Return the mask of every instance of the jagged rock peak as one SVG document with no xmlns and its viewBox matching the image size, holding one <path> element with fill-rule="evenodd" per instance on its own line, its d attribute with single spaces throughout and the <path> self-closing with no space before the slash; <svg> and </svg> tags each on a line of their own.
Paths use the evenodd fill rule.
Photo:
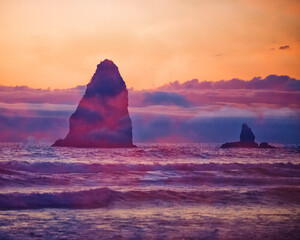
<svg viewBox="0 0 300 240">
<path fill-rule="evenodd" d="M 118 68 L 114 63 L 112 60 L 106 59 L 104 60 L 97 65 L 97 69 L 103 70 L 116 69 L 118 70 Z"/>
<path fill-rule="evenodd" d="M 240 135 L 240 141 L 242 142 L 246 142 L 253 143 L 255 139 L 255 136 L 252 131 L 250 127 L 245 123 L 242 124 L 242 129 Z"/>
<path fill-rule="evenodd" d="M 96 71 L 94 74 L 90 82 L 87 86 L 86 95 L 87 97 L 92 96 L 95 94 L 110 95 L 110 94 L 114 95 L 124 90 L 126 90 L 126 86 L 124 81 L 120 75 L 118 67 L 110 60 L 106 59 L 99 64 L 98 63 Z"/>
</svg>

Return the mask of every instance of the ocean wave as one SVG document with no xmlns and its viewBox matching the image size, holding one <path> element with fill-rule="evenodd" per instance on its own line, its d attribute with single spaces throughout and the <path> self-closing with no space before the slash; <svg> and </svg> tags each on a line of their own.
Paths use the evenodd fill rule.
<svg viewBox="0 0 300 240">
<path fill-rule="evenodd" d="M 141 172 L 156 171 L 191 171 L 189 172 L 197 171 L 201 172 L 202 171 L 224 172 L 232 175 L 243 174 L 250 174 L 263 175 L 273 177 L 273 176 L 292 177 L 299 177 L 300 164 L 286 163 L 244 163 L 246 164 L 238 163 L 178 163 L 160 164 L 156 163 L 152 164 L 112 164 L 90 163 L 75 163 L 53 162 L 36 162 L 32 163 L 24 161 L 9 161 L 5 162 L 0 162 L 0 173 L 12 175 L 15 174 L 19 174 L 23 172 L 34 173 L 54 174 L 61 173 L 90 173 L 107 172 L 111 173 L 116 172 L 126 172 L 137 171 Z"/>
<path fill-rule="evenodd" d="M 158 206 L 171 205 L 169 206 L 189 204 L 222 204 L 228 205 L 267 204 L 265 205 L 280 204 L 283 202 L 299 205 L 300 199 L 300 189 L 296 188 L 269 188 L 258 191 L 248 191 L 244 192 L 232 191 L 197 191 L 183 192 L 162 190 L 142 191 L 130 191 L 124 192 L 118 191 L 114 191 L 108 188 L 91 189 L 83 191 L 71 192 L 43 193 L 18 193 L 0 194 L 0 210 L 27 209 L 52 208 L 92 208 L 115 207 L 136 207 L 147 204 Z"/>
</svg>

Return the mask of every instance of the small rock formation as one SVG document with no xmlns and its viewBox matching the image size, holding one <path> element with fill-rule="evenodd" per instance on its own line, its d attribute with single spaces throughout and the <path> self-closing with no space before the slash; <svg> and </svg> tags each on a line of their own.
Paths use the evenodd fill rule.
<svg viewBox="0 0 300 240">
<path fill-rule="evenodd" d="M 259 145 L 253 140 L 255 140 L 255 136 L 252 131 L 245 122 L 243 125 L 242 123 L 242 129 L 240 135 L 240 141 L 238 142 L 232 142 L 226 143 L 221 145 L 221 148 L 276 148 L 272 146 L 265 142 L 264 142 Z"/>
<path fill-rule="evenodd" d="M 57 140 L 52 146 L 83 147 L 103 147 L 107 148 L 130 147 L 135 147 L 132 142 L 132 125 L 128 110 L 128 92 L 125 83 L 122 78 L 116 65 L 111 60 L 105 60 L 97 66 L 96 71 L 87 87 L 86 91 L 83 97 L 80 101 L 75 112 L 71 116 L 69 120 L 69 132 L 65 138 Z"/>
<path fill-rule="evenodd" d="M 250 129 L 246 123 L 245 123 L 243 124 L 242 125 L 242 129 L 240 135 L 240 142 L 243 142 L 254 143 L 255 137 L 251 129 L 251 127 Z"/>
<path fill-rule="evenodd" d="M 262 142 L 261 144 L 260 142 L 259 148 L 275 148 L 275 147 L 270 145 L 266 142 Z"/>
</svg>

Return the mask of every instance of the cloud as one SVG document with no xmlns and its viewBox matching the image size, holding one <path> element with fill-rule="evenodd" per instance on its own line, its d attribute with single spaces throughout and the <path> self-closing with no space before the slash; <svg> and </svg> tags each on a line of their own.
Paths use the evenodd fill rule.
<svg viewBox="0 0 300 240">
<path fill-rule="evenodd" d="M 167 92 L 157 91 L 155 92 L 146 92 L 145 95 L 144 104 L 147 105 L 176 105 L 186 107 L 190 104 L 189 103 L 184 96 L 181 95 L 175 92 Z"/>
<path fill-rule="evenodd" d="M 14 116 L 3 115 L 1 111 L 0 118 L 0 142 L 11 142 L 30 141 L 34 140 L 41 141 L 50 141 L 56 139 L 58 135 L 65 135 L 68 127 L 68 118 L 56 117 L 40 117 L 16 115 Z"/>
<path fill-rule="evenodd" d="M 86 86 L 78 86 L 74 88 L 64 89 L 57 89 L 53 90 L 47 89 L 36 89 L 30 88 L 26 86 L 19 86 L 11 87 L 0 85 L 0 102 L 5 103 L 47 103 L 58 104 L 56 103 L 63 104 L 77 104 L 81 98 L 84 93 Z"/>
<path fill-rule="evenodd" d="M 269 75 L 265 78 L 253 78 L 250 82 L 239 79 L 233 79 L 228 81 L 210 82 L 200 82 L 196 79 L 182 83 L 174 82 L 157 89 L 137 91 L 132 89 L 129 90 L 129 112 L 132 120 L 133 130 L 133 139 L 135 143 L 142 142 L 221 142 L 237 140 L 242 122 L 247 122 L 253 129 L 258 141 L 264 141 L 284 143 L 300 143 L 300 81 L 286 76 Z M 10 87 L 0 86 L 0 141 L 25 141 L 32 140 L 52 142 L 56 139 L 65 136 L 68 130 L 68 119 L 76 108 L 79 101 L 86 88 L 81 86 L 75 88 L 60 90 L 52 90 L 32 89 L 24 86 L 18 87 Z"/>
<path fill-rule="evenodd" d="M 202 142 L 221 143 L 231 141 L 235 141 L 239 139 L 239 135 L 242 123 L 246 122 L 253 130 L 258 142 L 266 141 L 276 143 L 299 143 L 300 135 L 300 126 L 298 118 L 292 118 L 287 116 L 281 117 L 269 117 L 262 119 L 255 116 L 236 116 L 218 117 L 219 116 L 208 117 L 197 116 L 191 117 L 177 117 L 166 115 L 159 115 L 153 114 L 149 116 L 132 114 L 133 132 L 134 142 L 138 143 L 141 142 L 167 142 L 171 143 L 182 142 Z"/>
<path fill-rule="evenodd" d="M 205 103 L 206 104 L 217 102 L 222 102 L 237 103 L 242 102 L 249 103 L 253 102 L 266 103 L 283 102 L 283 104 L 294 103 L 299 103 L 300 80 L 295 79 L 288 76 L 269 75 L 266 78 L 256 77 L 249 81 L 238 79 L 232 79 L 227 81 L 223 80 L 215 82 L 207 81 L 200 81 L 195 79 L 181 83 L 177 81 L 168 84 L 153 90 L 149 90 L 137 91 L 130 88 L 129 95 L 130 106 L 169 105 L 174 105 L 188 107 Z M 40 103 L 77 105 L 85 91 L 86 86 L 78 86 L 74 88 L 55 90 L 45 89 L 34 89 L 24 86 L 9 87 L 0 85 L 0 102 L 5 103 Z"/>
<path fill-rule="evenodd" d="M 282 50 L 289 49 L 291 47 L 288 45 L 284 45 L 282 46 L 281 46 L 277 49 Z"/>
<path fill-rule="evenodd" d="M 142 108 L 138 107 L 128 109 L 132 120 L 133 132 L 133 139 L 135 143 L 148 142 L 219 142 L 236 141 L 238 138 L 241 125 L 244 122 L 251 126 L 258 142 L 265 141 L 283 143 L 299 143 L 300 135 L 299 111 L 292 110 L 288 108 L 274 109 L 265 108 L 259 109 L 242 109 L 234 107 L 226 107 L 212 106 L 185 108 L 178 106 L 151 106 Z M 38 110 L 18 111 L 16 109 L 3 111 L 1 108 L 0 115 L 0 142 L 36 141 L 46 141 L 51 143 L 58 138 L 65 136 L 68 130 L 68 120 L 71 113 L 70 111 L 63 112 L 54 110 L 45 112 L 41 109 Z"/>
<path fill-rule="evenodd" d="M 283 143 L 299 143 L 300 139 L 300 124 L 299 122 L 300 112 L 289 108 L 278 108 L 274 109 L 266 108 L 254 108 L 243 109 L 232 106 L 225 106 L 207 105 L 200 107 L 183 108 L 178 106 L 169 107 L 167 106 L 153 106 L 145 108 L 134 107 L 129 109 L 133 126 L 133 137 L 135 143 L 144 142 L 170 142 L 174 143 L 179 142 L 219 142 L 219 143 L 238 140 L 239 135 L 242 123 L 246 121 L 255 131 L 256 138 L 258 142 L 265 141 Z"/>
<path fill-rule="evenodd" d="M 0 102 L 0 142 L 10 142 L 33 141 L 33 140 L 40 141 L 54 141 L 58 136 L 62 136 L 66 134 L 69 126 L 68 121 L 69 116 L 74 112 L 76 105 L 60 104 L 35 104 L 21 103 L 9 104 Z"/>
<path fill-rule="evenodd" d="M 283 75 L 280 76 L 276 75 L 270 75 L 265 78 L 256 77 L 249 81 L 244 80 L 235 78 L 227 81 L 223 80 L 214 82 L 208 81 L 201 81 L 200 83 L 198 79 L 189 80 L 183 83 L 179 83 L 178 81 L 172 82 L 163 86 L 157 89 L 164 90 L 176 90 L 199 89 L 257 89 L 255 90 L 264 89 L 274 90 L 289 91 L 300 91 L 300 81 L 291 77 Z"/>
</svg>

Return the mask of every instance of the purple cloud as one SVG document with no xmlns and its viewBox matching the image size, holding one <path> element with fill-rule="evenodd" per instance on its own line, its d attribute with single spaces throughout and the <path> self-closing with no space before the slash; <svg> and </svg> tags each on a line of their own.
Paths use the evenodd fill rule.
<svg viewBox="0 0 300 240">
<path fill-rule="evenodd" d="M 47 89 L 34 89 L 24 86 L 9 87 L 0 85 L 0 102 L 5 103 L 50 103 L 57 104 L 55 103 L 64 104 L 77 104 L 84 93 L 85 89 L 85 86 L 78 86 L 74 88 L 64 89 L 57 89 L 53 90 Z"/>
<path fill-rule="evenodd" d="M 288 45 L 284 45 L 282 46 L 281 46 L 277 49 L 282 50 L 289 49 L 291 47 Z"/>
<path fill-rule="evenodd" d="M 214 82 L 209 81 L 205 81 L 199 82 L 199 80 L 195 79 L 181 83 L 177 81 L 167 84 L 157 89 L 159 90 L 188 90 L 197 89 L 201 90 L 206 89 L 252 89 L 256 90 L 265 89 L 273 90 L 290 91 L 300 91 L 300 80 L 295 79 L 288 76 L 282 75 L 281 76 L 275 75 L 270 75 L 265 78 L 256 77 L 249 81 L 247 81 L 235 78 L 227 81 L 223 80 Z"/>
<path fill-rule="evenodd" d="M 284 143 L 300 143 L 300 81 L 286 76 L 271 75 L 263 79 L 259 77 L 248 81 L 233 79 L 228 81 L 208 82 L 210 81 L 200 82 L 196 79 L 182 83 L 174 82 L 154 90 L 144 91 L 129 90 L 129 111 L 132 119 L 133 131 L 133 138 L 136 143 L 141 142 L 216 142 L 235 141 L 239 134 L 241 123 L 247 122 L 255 131 L 258 141 L 264 141 Z M 35 139 L 39 141 L 53 141 L 59 137 L 65 135 L 68 130 L 68 118 L 74 111 L 79 101 L 84 93 L 85 87 L 79 86 L 75 88 L 59 90 L 52 90 L 32 89 L 24 86 L 18 87 L 12 87 L 0 86 L 0 141 L 25 141 Z"/>
<path fill-rule="evenodd" d="M 181 94 L 174 92 L 170 92 L 156 91 L 154 92 L 147 92 L 145 93 L 144 104 L 147 105 L 176 105 L 184 107 L 188 107 L 189 105 L 189 103 L 184 96 L 180 95 Z"/>
</svg>

